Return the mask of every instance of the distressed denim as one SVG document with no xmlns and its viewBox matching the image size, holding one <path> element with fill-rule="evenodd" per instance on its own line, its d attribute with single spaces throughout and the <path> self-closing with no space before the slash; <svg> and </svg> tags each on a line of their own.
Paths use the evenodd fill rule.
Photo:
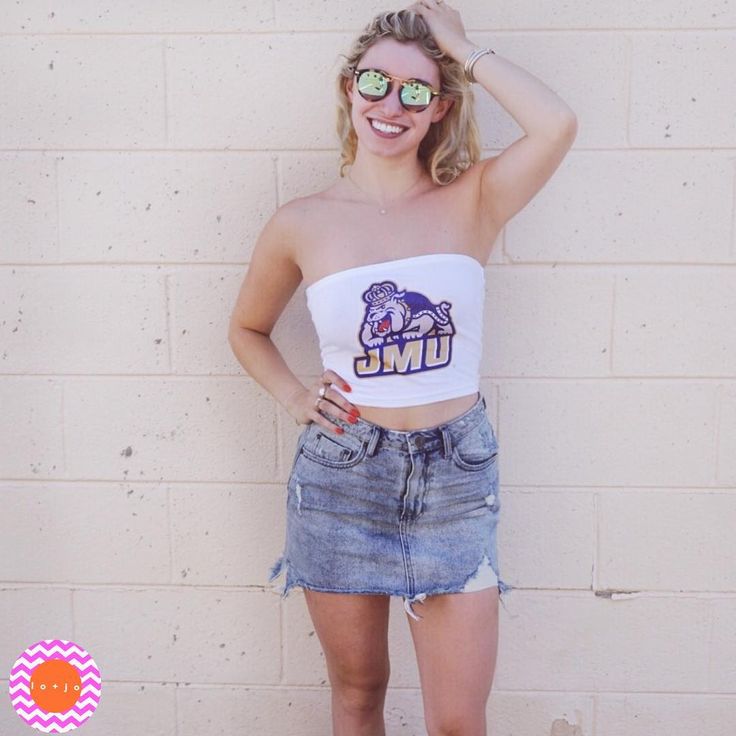
<svg viewBox="0 0 736 736">
<path fill-rule="evenodd" d="M 286 581 L 279 591 L 283 599 L 294 586 L 329 592 L 383 594 L 403 597 L 406 612 L 417 620 L 412 604 L 430 595 L 474 591 L 497 586 L 502 604 L 504 596 L 513 587 L 500 578 L 497 540 L 500 506 L 497 436 L 486 414 L 486 400 L 480 392 L 473 407 L 447 423 L 410 431 L 391 430 L 360 418 L 354 423 L 320 412 L 346 431 L 341 436 L 314 422 L 307 424 L 299 437 L 287 486 L 286 513 L 286 539 L 283 553 L 270 570 L 269 583 L 286 570 Z"/>
</svg>

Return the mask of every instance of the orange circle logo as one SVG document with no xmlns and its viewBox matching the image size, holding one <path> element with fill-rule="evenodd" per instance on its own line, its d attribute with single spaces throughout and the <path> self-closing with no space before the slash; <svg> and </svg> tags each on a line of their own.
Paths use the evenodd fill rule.
<svg viewBox="0 0 736 736">
<path fill-rule="evenodd" d="M 61 659 L 51 659 L 41 664 L 33 670 L 30 682 L 31 697 L 40 708 L 47 712 L 66 712 L 78 701 L 81 689 L 81 679 L 78 672 L 74 666 Z"/>
<path fill-rule="evenodd" d="M 12 704 L 19 717 L 33 728 L 46 733 L 65 733 L 78 727 L 88 720 L 98 707 L 101 693 L 101 677 L 95 662 L 89 654 L 75 643 L 67 640 L 52 639 L 36 642 L 22 653 L 11 669 L 8 686 Z"/>
</svg>

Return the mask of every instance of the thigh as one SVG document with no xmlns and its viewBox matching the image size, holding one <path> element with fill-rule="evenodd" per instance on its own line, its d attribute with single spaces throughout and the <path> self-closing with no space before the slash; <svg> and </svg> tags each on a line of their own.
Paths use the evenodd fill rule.
<svg viewBox="0 0 736 736">
<path fill-rule="evenodd" d="M 485 710 L 490 693 L 496 665 L 498 634 L 498 587 L 490 587 L 478 591 L 428 596 L 421 604 L 421 620 L 417 621 L 407 616 L 416 653 L 421 683 L 426 725 L 430 734 L 452 730 L 468 734 L 485 734 Z"/>
<path fill-rule="evenodd" d="M 304 588 L 304 593 L 310 616 L 323 649 L 332 686 L 344 685 L 361 688 L 373 688 L 385 686 L 389 678 L 388 628 L 390 599 L 389 595 L 359 594 L 348 594 L 317 591 Z"/>
</svg>

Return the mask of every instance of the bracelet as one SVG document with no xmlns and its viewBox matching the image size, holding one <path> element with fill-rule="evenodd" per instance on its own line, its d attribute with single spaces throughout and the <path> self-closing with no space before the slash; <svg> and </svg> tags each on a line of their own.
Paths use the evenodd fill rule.
<svg viewBox="0 0 736 736">
<path fill-rule="evenodd" d="M 486 54 L 495 54 L 495 51 L 489 48 L 476 48 L 469 56 L 465 62 L 464 67 L 466 78 L 469 84 L 471 84 L 477 81 L 473 74 L 473 67 L 480 57 Z"/>
</svg>

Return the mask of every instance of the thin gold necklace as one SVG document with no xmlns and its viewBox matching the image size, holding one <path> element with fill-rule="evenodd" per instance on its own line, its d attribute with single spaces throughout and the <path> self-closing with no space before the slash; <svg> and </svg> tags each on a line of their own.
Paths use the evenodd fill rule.
<svg viewBox="0 0 736 736">
<path fill-rule="evenodd" d="M 406 195 L 410 190 L 414 188 L 419 181 L 424 177 L 424 172 L 422 171 L 416 181 L 407 189 L 397 197 L 394 198 L 390 204 L 397 201 Z M 355 182 L 351 175 L 349 170 L 347 175 L 350 180 L 360 191 L 369 196 L 372 196 L 367 192 Z M 379 213 L 382 215 L 388 214 L 387 213 L 386 205 L 381 204 L 379 208 Z"/>
</svg>

